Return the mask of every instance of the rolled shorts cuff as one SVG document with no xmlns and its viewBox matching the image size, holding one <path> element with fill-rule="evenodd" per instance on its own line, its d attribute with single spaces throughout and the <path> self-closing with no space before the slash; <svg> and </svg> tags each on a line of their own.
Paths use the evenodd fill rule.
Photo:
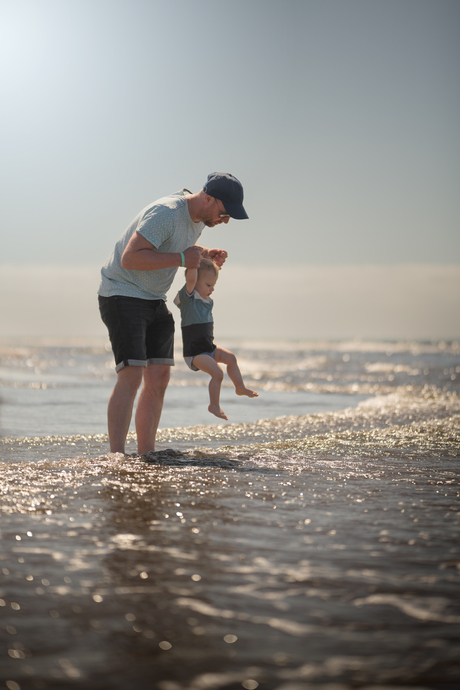
<svg viewBox="0 0 460 690">
<path fill-rule="evenodd" d="M 115 370 L 118 373 L 122 369 L 127 366 L 133 366 L 146 367 L 150 365 L 155 364 L 174 366 L 175 364 L 174 359 L 170 359 L 152 358 L 154 359 L 142 360 L 131 360 L 131 359 L 121 362 L 116 365 Z"/>
<path fill-rule="evenodd" d="M 184 357 L 184 360 L 188 367 L 193 371 L 199 371 L 199 369 L 192 363 L 195 356 L 198 356 L 196 355 L 192 356 L 188 356 Z M 209 352 L 199 353 L 202 354 L 208 355 L 214 358 L 215 356 L 215 349 L 213 352 Z"/>
</svg>

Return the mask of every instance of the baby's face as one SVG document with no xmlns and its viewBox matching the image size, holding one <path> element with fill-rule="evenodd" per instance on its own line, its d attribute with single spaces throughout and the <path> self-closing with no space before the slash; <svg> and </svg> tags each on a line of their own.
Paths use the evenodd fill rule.
<svg viewBox="0 0 460 690">
<path fill-rule="evenodd" d="M 205 272 L 200 272 L 197 281 L 195 288 L 202 298 L 209 298 L 214 290 L 215 285 L 217 281 L 217 276 L 211 271 L 203 271 Z"/>
</svg>

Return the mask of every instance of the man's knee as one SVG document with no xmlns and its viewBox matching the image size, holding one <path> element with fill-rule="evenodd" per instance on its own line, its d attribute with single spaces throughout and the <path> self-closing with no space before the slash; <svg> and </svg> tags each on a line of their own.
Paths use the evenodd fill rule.
<svg viewBox="0 0 460 690">
<path fill-rule="evenodd" d="M 164 392 L 169 384 L 171 367 L 168 365 L 158 365 L 152 364 L 145 368 L 144 373 L 144 386 L 159 392 Z"/>
<path fill-rule="evenodd" d="M 166 366 L 165 368 L 164 366 L 164 371 L 158 373 L 156 378 L 157 380 L 157 386 L 164 391 L 167 387 L 169 383 L 170 379 L 170 374 L 171 370 L 170 366 Z"/>
<path fill-rule="evenodd" d="M 143 368 L 138 366 L 124 366 L 118 373 L 117 385 L 126 389 L 137 391 L 142 382 L 143 372 Z"/>
</svg>

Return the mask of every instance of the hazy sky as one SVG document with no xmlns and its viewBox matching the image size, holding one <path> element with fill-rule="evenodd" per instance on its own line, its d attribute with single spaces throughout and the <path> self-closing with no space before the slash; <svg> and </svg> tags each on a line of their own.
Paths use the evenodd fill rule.
<svg viewBox="0 0 460 690">
<path fill-rule="evenodd" d="M 291 339 L 308 341 L 330 339 L 439 340 L 460 339 L 460 266 L 423 265 L 371 266 L 310 266 L 280 267 L 276 269 L 262 266 L 234 266 L 229 263 L 220 274 L 214 295 L 214 310 L 216 342 L 225 346 L 229 339 Z M 79 267 L 38 267 L 3 267 L 0 271 L 0 293 L 9 297 L 0 301 L 0 334 L 12 341 L 16 337 L 107 340 L 106 330 L 99 316 L 95 296 L 99 279 L 97 266 Z M 183 283 L 183 276 L 178 274 L 167 301 L 176 321 L 176 344 L 180 346 L 179 311 L 171 302 Z"/>
<path fill-rule="evenodd" d="M 245 189 L 245 205 L 251 219 L 204 231 L 202 244 L 227 248 L 233 266 L 338 266 L 460 264 L 460 1 L 454 0 L 91 0 L 0 0 L 1 139 L 1 264 L 11 266 L 99 266 L 131 220 L 148 202 L 185 186 L 198 192 L 210 171 L 229 171 L 241 179 Z"/>
</svg>

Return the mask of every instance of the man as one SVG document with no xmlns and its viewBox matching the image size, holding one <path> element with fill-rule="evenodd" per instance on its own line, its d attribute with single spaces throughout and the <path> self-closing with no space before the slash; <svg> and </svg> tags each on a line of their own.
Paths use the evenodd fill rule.
<svg viewBox="0 0 460 690">
<path fill-rule="evenodd" d="M 101 271 L 102 278 L 98 293 L 101 316 L 108 329 L 114 355 L 118 378 L 110 398 L 108 408 L 108 427 L 111 452 L 125 452 L 125 444 L 137 391 L 143 382 L 136 410 L 135 420 L 139 455 L 154 450 L 156 434 L 161 415 L 164 395 L 170 378 L 170 368 L 174 363 L 173 355 L 174 339 L 174 320 L 166 306 L 166 294 L 170 287 L 178 267 L 198 268 L 202 256 L 213 259 L 220 267 L 228 255 L 221 249 L 209 249 L 195 244 L 205 226 L 211 227 L 228 222 L 230 218 L 248 219 L 243 203 L 243 189 L 241 183 L 230 173 L 211 173 L 201 191 L 194 194 L 185 189 L 150 204 L 137 216 L 117 243 L 113 252 Z"/>
</svg>

